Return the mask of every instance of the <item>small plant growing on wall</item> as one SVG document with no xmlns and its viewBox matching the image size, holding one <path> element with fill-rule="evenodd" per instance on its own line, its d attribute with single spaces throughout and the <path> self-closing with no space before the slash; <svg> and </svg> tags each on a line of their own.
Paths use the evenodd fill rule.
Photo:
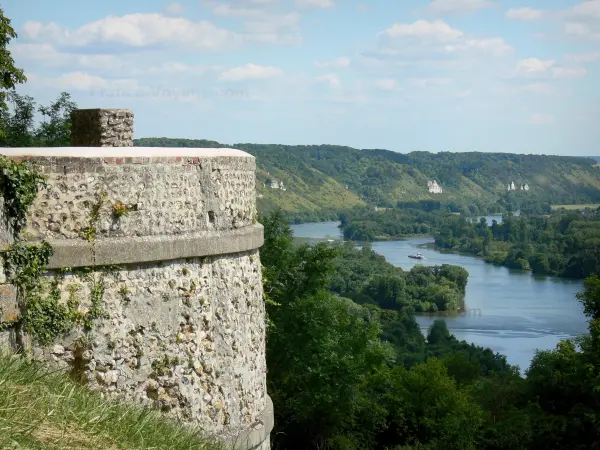
<svg viewBox="0 0 600 450">
<path fill-rule="evenodd" d="M 130 212 L 130 210 L 129 206 L 120 201 L 118 201 L 114 203 L 113 208 L 113 213 L 114 217 L 119 218 L 126 215 Z"/>
</svg>

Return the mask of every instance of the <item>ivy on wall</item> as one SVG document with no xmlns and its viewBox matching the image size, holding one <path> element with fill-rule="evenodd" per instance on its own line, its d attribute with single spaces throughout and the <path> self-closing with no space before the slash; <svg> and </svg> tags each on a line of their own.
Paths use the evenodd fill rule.
<svg viewBox="0 0 600 450">
<path fill-rule="evenodd" d="M 7 214 L 17 235 L 26 222 L 26 216 L 29 208 L 34 201 L 39 190 L 46 187 L 46 181 L 44 176 L 40 174 L 29 164 L 25 162 L 17 163 L 4 157 L 0 157 L 0 193 L 4 198 L 4 207 Z"/>
<path fill-rule="evenodd" d="M 51 245 L 46 240 L 38 244 L 21 241 L 20 231 L 25 226 L 28 209 L 33 203 L 40 189 L 46 188 L 45 178 L 26 162 L 18 163 L 0 156 L 0 195 L 4 197 L 5 212 L 14 231 L 15 242 L 1 253 L 9 281 L 16 286 L 21 313 L 17 321 L 0 324 L 0 329 L 11 327 L 20 322 L 24 331 L 37 343 L 44 346 L 50 345 L 55 339 L 72 331 L 77 326 L 81 326 L 86 332 L 92 328 L 94 320 L 107 316 L 101 307 L 104 290 L 104 280 L 106 273 L 113 271 L 115 267 L 91 268 L 80 268 L 72 271 L 78 278 L 89 286 L 89 301 L 85 309 L 81 308 L 81 300 L 78 295 L 82 289 L 82 284 L 71 283 L 65 288 L 68 295 L 67 301 L 63 301 L 63 283 L 65 275 L 71 268 L 59 269 L 53 278 L 45 277 L 47 265 L 53 253 Z M 92 206 L 89 220 L 90 224 L 85 230 L 82 237 L 89 241 L 95 241 L 99 210 L 106 196 L 102 192 L 97 203 Z"/>
</svg>

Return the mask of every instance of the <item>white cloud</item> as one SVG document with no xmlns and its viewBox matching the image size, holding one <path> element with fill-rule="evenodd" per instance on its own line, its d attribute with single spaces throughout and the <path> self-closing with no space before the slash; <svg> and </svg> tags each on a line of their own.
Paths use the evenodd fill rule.
<svg viewBox="0 0 600 450">
<path fill-rule="evenodd" d="M 269 11 L 259 8 L 237 7 L 229 4 L 217 3 L 212 6 L 212 12 L 216 15 L 224 17 L 260 17 L 265 18 L 263 17 L 269 14 Z"/>
<path fill-rule="evenodd" d="M 395 24 L 381 33 L 381 35 L 385 35 L 391 38 L 405 37 L 412 38 L 426 39 L 444 42 L 448 42 L 456 40 L 464 36 L 463 32 L 457 29 L 453 28 L 445 22 L 438 20 L 431 22 L 423 20 L 419 20 L 411 24 Z"/>
<path fill-rule="evenodd" d="M 498 5 L 494 2 L 489 0 L 431 0 L 426 9 L 427 12 L 434 14 L 466 14 L 475 12 L 488 7 L 494 7 Z"/>
<path fill-rule="evenodd" d="M 531 123 L 539 125 L 549 124 L 553 122 L 554 121 L 554 117 L 552 115 L 548 114 L 533 113 L 530 118 Z"/>
<path fill-rule="evenodd" d="M 328 85 L 333 88 L 338 89 L 342 88 L 341 82 L 338 76 L 334 74 L 325 74 L 317 77 L 314 79 L 319 83 L 323 83 Z"/>
<path fill-rule="evenodd" d="M 590 63 L 600 61 L 600 52 L 594 52 L 592 53 L 570 54 L 565 55 L 565 59 L 572 62 L 577 63 Z"/>
<path fill-rule="evenodd" d="M 593 40 L 600 39 L 600 6 L 600 0 L 587 0 L 565 9 L 555 10 L 546 10 L 527 7 L 509 9 L 505 14 L 508 19 L 532 22 L 532 21 L 551 20 L 561 24 L 563 32 L 566 36 L 583 40 Z"/>
<path fill-rule="evenodd" d="M 589 24 L 574 22 L 566 22 L 564 25 L 564 30 L 565 34 L 573 37 L 594 39 L 600 39 L 600 26 L 594 26 Z"/>
<path fill-rule="evenodd" d="M 92 69 L 96 69 L 108 67 L 116 68 L 122 64 L 118 57 L 114 55 L 104 54 L 84 54 L 66 53 L 58 52 L 51 44 L 16 44 L 10 49 L 17 60 L 30 61 L 34 61 L 50 67 L 74 67 Z"/>
<path fill-rule="evenodd" d="M 522 8 L 512 8 L 508 10 L 505 14 L 506 18 L 511 20 L 528 21 L 535 21 L 543 19 L 545 16 L 545 11 L 528 7 L 524 7 Z"/>
<path fill-rule="evenodd" d="M 325 8 L 332 8 L 336 5 L 334 0 L 295 0 L 295 4 L 300 7 L 304 7 Z"/>
<path fill-rule="evenodd" d="M 272 78 L 283 75 L 283 71 L 279 68 L 271 66 L 263 66 L 250 63 L 243 66 L 236 67 L 225 71 L 220 75 L 220 80 L 225 81 L 236 82 L 248 80 L 256 80 Z"/>
<path fill-rule="evenodd" d="M 140 88 L 138 81 L 134 79 L 108 79 L 83 72 L 70 72 L 54 77 L 42 77 L 35 74 L 27 74 L 29 82 L 41 87 L 56 89 L 63 89 L 83 91 L 89 91 L 89 92 L 107 89 L 114 90 L 132 91 Z"/>
<path fill-rule="evenodd" d="M 321 62 L 316 61 L 314 62 L 315 66 L 319 68 L 332 69 L 338 69 L 348 67 L 352 61 L 346 57 L 340 57 L 333 60 Z"/>
<path fill-rule="evenodd" d="M 581 78 L 586 76 L 588 72 L 585 68 L 581 67 L 556 67 L 552 69 L 552 75 L 556 78 Z"/>
<path fill-rule="evenodd" d="M 24 26 L 22 38 L 60 44 L 68 46 L 81 47 L 96 45 L 118 45 L 137 48 L 166 46 L 173 44 L 194 49 L 217 50 L 234 47 L 243 42 L 243 36 L 217 26 L 207 21 L 193 22 L 183 18 L 168 17 L 161 14 L 131 14 L 118 17 L 111 16 L 87 24 L 73 31 L 66 30 L 53 23 L 45 24 L 38 22 L 27 22 Z"/>
<path fill-rule="evenodd" d="M 463 53 L 472 52 L 497 56 L 501 56 L 512 51 L 511 47 L 500 37 L 484 38 L 478 38 L 468 35 L 462 31 L 453 27 L 441 20 L 429 21 L 419 20 L 410 24 L 395 24 L 378 34 L 380 44 L 379 55 L 395 56 L 412 54 L 421 57 L 428 52 L 449 53 Z"/>
<path fill-rule="evenodd" d="M 153 66 L 145 71 L 149 73 L 168 74 L 180 74 L 184 73 L 191 74 L 202 74 L 211 69 L 204 66 L 198 65 L 190 65 L 179 62 L 174 61 L 170 62 L 164 62 L 157 66 Z"/>
<path fill-rule="evenodd" d="M 180 4 L 182 3 L 176 2 L 172 2 L 174 3 L 170 3 L 165 6 L 165 12 L 169 14 L 175 15 L 179 15 L 183 13 L 184 9 L 183 5 Z"/>
<path fill-rule="evenodd" d="M 375 86 L 379 88 L 380 89 L 387 91 L 393 91 L 398 89 L 398 86 L 396 80 L 388 78 L 383 78 L 385 79 L 379 79 L 375 81 Z"/>
<path fill-rule="evenodd" d="M 556 60 L 543 60 L 536 58 L 528 58 L 518 62 L 515 71 L 517 76 L 530 77 L 543 77 L 550 76 L 554 78 L 579 78 L 587 76 L 587 70 L 582 67 L 573 67 L 557 66 Z"/>
<path fill-rule="evenodd" d="M 467 39 L 457 44 L 451 44 L 444 46 L 445 50 L 449 52 L 466 51 L 475 50 L 473 51 L 478 51 L 496 56 L 501 56 L 512 51 L 512 47 L 505 42 L 502 38 L 489 38 L 487 39 Z"/>
<path fill-rule="evenodd" d="M 84 25 L 74 30 L 65 29 L 54 23 L 45 23 L 29 21 L 25 23 L 20 38 L 27 40 L 38 41 L 70 47 L 107 46 L 114 52 L 114 46 L 120 46 L 141 49 L 167 47 L 174 44 L 183 49 L 206 50 L 221 50 L 235 48 L 247 42 L 275 43 L 298 42 L 298 24 L 301 18 L 300 13 L 274 14 L 255 9 L 234 8 L 226 5 L 222 5 L 215 8 L 215 14 L 223 16 L 241 16 L 245 18 L 245 33 L 238 33 L 218 26 L 206 20 L 196 22 L 180 17 L 171 17 L 161 14 L 132 14 L 121 16 L 110 16 Z"/>
<path fill-rule="evenodd" d="M 555 93 L 555 88 L 551 85 L 547 83 L 532 83 L 523 86 L 522 89 L 528 92 L 545 95 L 550 95 Z"/>
<path fill-rule="evenodd" d="M 242 23 L 245 31 L 251 35 L 253 40 L 258 42 L 271 43 L 283 42 L 286 43 L 299 43 L 301 40 L 299 24 L 302 18 L 301 14 L 297 12 L 279 13 L 269 9 L 254 7 L 247 8 L 247 5 L 237 6 L 221 3 L 210 3 L 209 6 L 214 14 L 221 17 L 238 17 L 242 19 Z"/>
<path fill-rule="evenodd" d="M 565 11 L 563 15 L 564 19 L 563 29 L 566 35 L 576 38 L 586 40 L 600 40 L 600 0 L 589 0 L 580 3 Z"/>
<path fill-rule="evenodd" d="M 537 58 L 528 58 L 523 60 L 522 60 L 517 63 L 516 71 L 517 75 L 524 76 L 537 75 L 545 73 L 550 68 L 556 64 L 556 60 L 541 60 Z"/>
<path fill-rule="evenodd" d="M 589 0 L 578 4 L 573 7 L 572 10 L 573 14 L 578 15 L 584 17 L 589 17 L 600 18 L 600 0 Z"/>
</svg>

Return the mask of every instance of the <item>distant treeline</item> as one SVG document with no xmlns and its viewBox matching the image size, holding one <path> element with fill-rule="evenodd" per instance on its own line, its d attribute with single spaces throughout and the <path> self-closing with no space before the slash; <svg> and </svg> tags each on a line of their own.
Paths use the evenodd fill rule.
<svg viewBox="0 0 600 450">
<path fill-rule="evenodd" d="M 484 215 L 517 210 L 539 214 L 547 212 L 552 204 L 575 204 L 600 203 L 600 170 L 593 159 L 572 157 L 471 152 L 465 153 L 442 152 L 438 153 L 414 152 L 404 154 L 383 150 L 361 150 L 349 147 L 330 145 L 297 146 L 289 145 L 239 143 L 227 145 L 207 140 L 156 138 L 135 139 L 136 146 L 195 147 L 231 147 L 243 150 L 255 156 L 257 161 L 257 177 L 259 192 L 263 196 L 258 203 L 262 213 L 281 208 L 284 212 L 301 214 L 323 211 L 340 211 L 359 206 L 415 208 L 421 200 L 434 202 L 423 206 L 429 211 L 439 200 L 441 208 L 467 215 Z M 262 187 L 268 179 L 283 181 L 288 189 L 284 191 Z M 429 194 L 426 183 L 435 179 L 443 188 L 443 194 Z M 530 191 L 507 191 L 507 185 L 512 182 L 517 185 L 528 184 Z"/>
<path fill-rule="evenodd" d="M 597 210 L 586 214 L 578 213 L 555 213 L 548 217 L 526 216 L 517 217 L 505 216 L 502 223 L 493 222 L 492 226 L 488 226 L 485 219 L 478 223 L 472 223 L 461 217 L 449 217 L 436 235 L 436 244 L 441 247 L 484 256 L 486 261 L 511 268 L 531 270 L 536 274 L 583 278 L 600 273 L 600 215 Z"/>
<path fill-rule="evenodd" d="M 368 208 L 359 208 L 340 215 L 342 232 L 345 238 L 358 241 L 393 239 L 425 234 L 435 236 L 435 242 L 440 247 L 484 257 L 487 262 L 518 269 L 532 270 L 536 274 L 583 278 L 600 273 L 600 212 L 595 210 L 580 212 L 559 211 L 546 216 L 530 215 L 514 216 L 510 214 L 504 215 L 501 224 L 494 221 L 490 227 L 483 217 L 479 222 L 441 210 L 401 209 L 397 208 L 379 211 Z"/>
</svg>

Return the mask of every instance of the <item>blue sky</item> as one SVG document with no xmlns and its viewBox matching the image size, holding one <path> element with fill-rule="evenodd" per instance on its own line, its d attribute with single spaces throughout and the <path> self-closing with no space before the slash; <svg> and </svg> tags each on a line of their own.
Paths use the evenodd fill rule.
<svg viewBox="0 0 600 450">
<path fill-rule="evenodd" d="M 17 64 L 26 70 L 29 80 L 18 92 L 30 94 L 43 105 L 56 98 L 62 90 L 69 92 L 80 107 L 124 107 L 135 111 L 135 137 L 159 136 L 213 139 L 224 143 L 335 144 L 364 148 L 384 148 L 396 151 L 489 151 L 575 155 L 600 155 L 600 0 L 395 0 L 363 2 L 350 0 L 238 0 L 229 1 L 183 0 L 174 4 L 153 0 L 111 0 L 83 3 L 79 0 L 7 0 L 2 7 L 20 36 L 10 46 Z"/>
</svg>

